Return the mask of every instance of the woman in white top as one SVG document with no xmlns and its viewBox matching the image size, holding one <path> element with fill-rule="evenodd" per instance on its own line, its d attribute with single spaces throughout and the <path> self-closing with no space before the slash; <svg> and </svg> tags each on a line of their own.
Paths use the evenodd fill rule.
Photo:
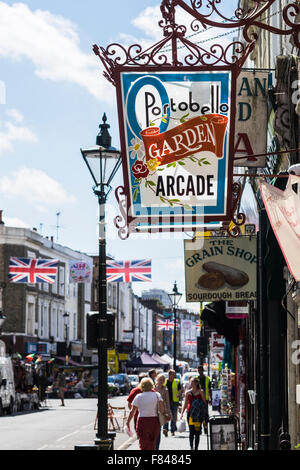
<svg viewBox="0 0 300 470">
<path fill-rule="evenodd" d="M 138 410 L 139 414 L 137 422 L 136 431 L 139 441 L 140 450 L 155 450 L 155 446 L 160 432 L 160 424 L 158 416 L 158 408 L 161 413 L 165 413 L 165 407 L 160 393 L 156 392 L 155 393 L 153 381 L 149 378 L 143 378 L 139 385 L 142 392 L 135 397 L 132 403 L 132 408 L 128 417 L 127 424 L 128 428 L 136 411 Z"/>
</svg>

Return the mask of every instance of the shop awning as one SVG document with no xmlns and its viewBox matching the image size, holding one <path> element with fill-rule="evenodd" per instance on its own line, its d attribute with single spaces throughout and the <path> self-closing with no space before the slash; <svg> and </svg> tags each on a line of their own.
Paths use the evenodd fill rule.
<svg viewBox="0 0 300 470">
<path fill-rule="evenodd" d="M 71 365 L 79 367 L 83 367 L 87 365 L 88 364 L 79 363 L 69 358 L 68 361 L 68 365 Z M 64 364 L 62 365 L 65 365 L 65 357 L 63 356 L 54 356 L 55 360 L 58 360 L 63 362 Z"/>
</svg>

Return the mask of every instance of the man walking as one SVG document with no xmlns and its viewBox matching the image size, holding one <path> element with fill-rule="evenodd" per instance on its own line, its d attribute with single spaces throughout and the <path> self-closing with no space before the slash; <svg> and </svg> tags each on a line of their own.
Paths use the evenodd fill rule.
<svg viewBox="0 0 300 470">
<path fill-rule="evenodd" d="M 181 395 L 182 391 L 182 386 L 181 388 L 180 380 L 176 378 L 176 372 L 173 370 L 169 370 L 168 377 L 166 382 L 166 386 L 168 389 L 170 403 L 170 407 L 172 415 L 171 424 L 170 422 L 171 431 L 171 435 L 174 436 L 177 429 L 176 424 L 177 418 L 177 414 L 179 403 L 179 399 Z M 166 423 L 163 428 L 163 432 L 164 436 L 168 436 L 169 423 Z"/>
<path fill-rule="evenodd" d="M 59 393 L 59 396 L 61 400 L 61 406 L 65 406 L 64 401 L 64 392 L 66 384 L 66 379 L 65 374 L 63 369 L 61 369 L 57 377 L 57 385 Z"/>
</svg>

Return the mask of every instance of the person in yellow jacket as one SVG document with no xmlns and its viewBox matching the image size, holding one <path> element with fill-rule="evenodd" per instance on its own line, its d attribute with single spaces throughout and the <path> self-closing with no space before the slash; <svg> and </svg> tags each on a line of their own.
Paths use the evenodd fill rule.
<svg viewBox="0 0 300 470">
<path fill-rule="evenodd" d="M 181 396 L 182 390 L 181 383 L 180 385 L 180 380 L 176 378 L 176 372 L 173 370 L 169 370 L 168 374 L 168 378 L 165 384 L 168 390 L 169 394 L 170 406 L 172 417 L 170 424 L 171 430 L 171 435 L 174 436 L 177 429 L 176 425 L 179 402 Z M 163 433 L 167 438 L 169 427 L 169 423 L 166 423 L 163 428 Z"/>
<path fill-rule="evenodd" d="M 201 388 L 204 392 L 205 397 L 207 405 L 207 413 L 206 418 L 204 423 L 204 430 L 206 434 L 207 432 L 207 425 L 209 417 L 208 407 L 208 403 L 211 402 L 212 397 L 211 382 L 210 377 L 209 377 L 204 374 L 204 370 L 202 365 L 198 366 L 198 371 L 199 375 L 197 377 L 200 383 Z"/>
</svg>

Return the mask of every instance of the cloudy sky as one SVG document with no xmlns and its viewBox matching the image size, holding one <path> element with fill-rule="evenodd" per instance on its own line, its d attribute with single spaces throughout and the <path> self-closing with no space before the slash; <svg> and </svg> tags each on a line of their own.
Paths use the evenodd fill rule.
<svg viewBox="0 0 300 470">
<path fill-rule="evenodd" d="M 92 182 L 82 160 L 80 149 L 94 145 L 104 110 L 107 115 L 114 146 L 119 147 L 119 140 L 115 94 L 114 87 L 103 78 L 101 63 L 91 50 L 94 43 L 105 46 L 113 42 L 129 44 L 137 41 L 145 46 L 152 44 L 162 38 L 162 32 L 158 25 L 160 17 L 159 0 L 114 0 L 110 2 L 95 0 L 29 0 L 21 2 L 7 0 L 0 3 L 0 203 L 5 223 L 12 226 L 36 227 L 43 236 L 54 236 L 63 245 L 88 253 L 97 253 L 97 222 L 98 212 L 97 201 L 92 192 Z M 183 239 L 188 236 L 164 234 L 145 237 L 137 235 L 123 242 L 119 239 L 112 222 L 112 215 L 118 215 L 113 193 L 108 204 L 107 251 L 117 259 L 136 259 L 151 258 L 153 266 L 153 283 L 135 283 L 134 290 L 138 294 L 144 289 L 161 287 L 170 292 L 176 279 L 180 291 L 184 293 Z M 208 33 L 201 33 L 193 39 L 200 40 L 219 33 L 211 28 Z M 198 304 L 187 304 L 190 309 L 197 310 Z M 121 184 L 121 171 L 114 184 Z M 180 19 L 185 22 L 185 14 Z"/>
</svg>

